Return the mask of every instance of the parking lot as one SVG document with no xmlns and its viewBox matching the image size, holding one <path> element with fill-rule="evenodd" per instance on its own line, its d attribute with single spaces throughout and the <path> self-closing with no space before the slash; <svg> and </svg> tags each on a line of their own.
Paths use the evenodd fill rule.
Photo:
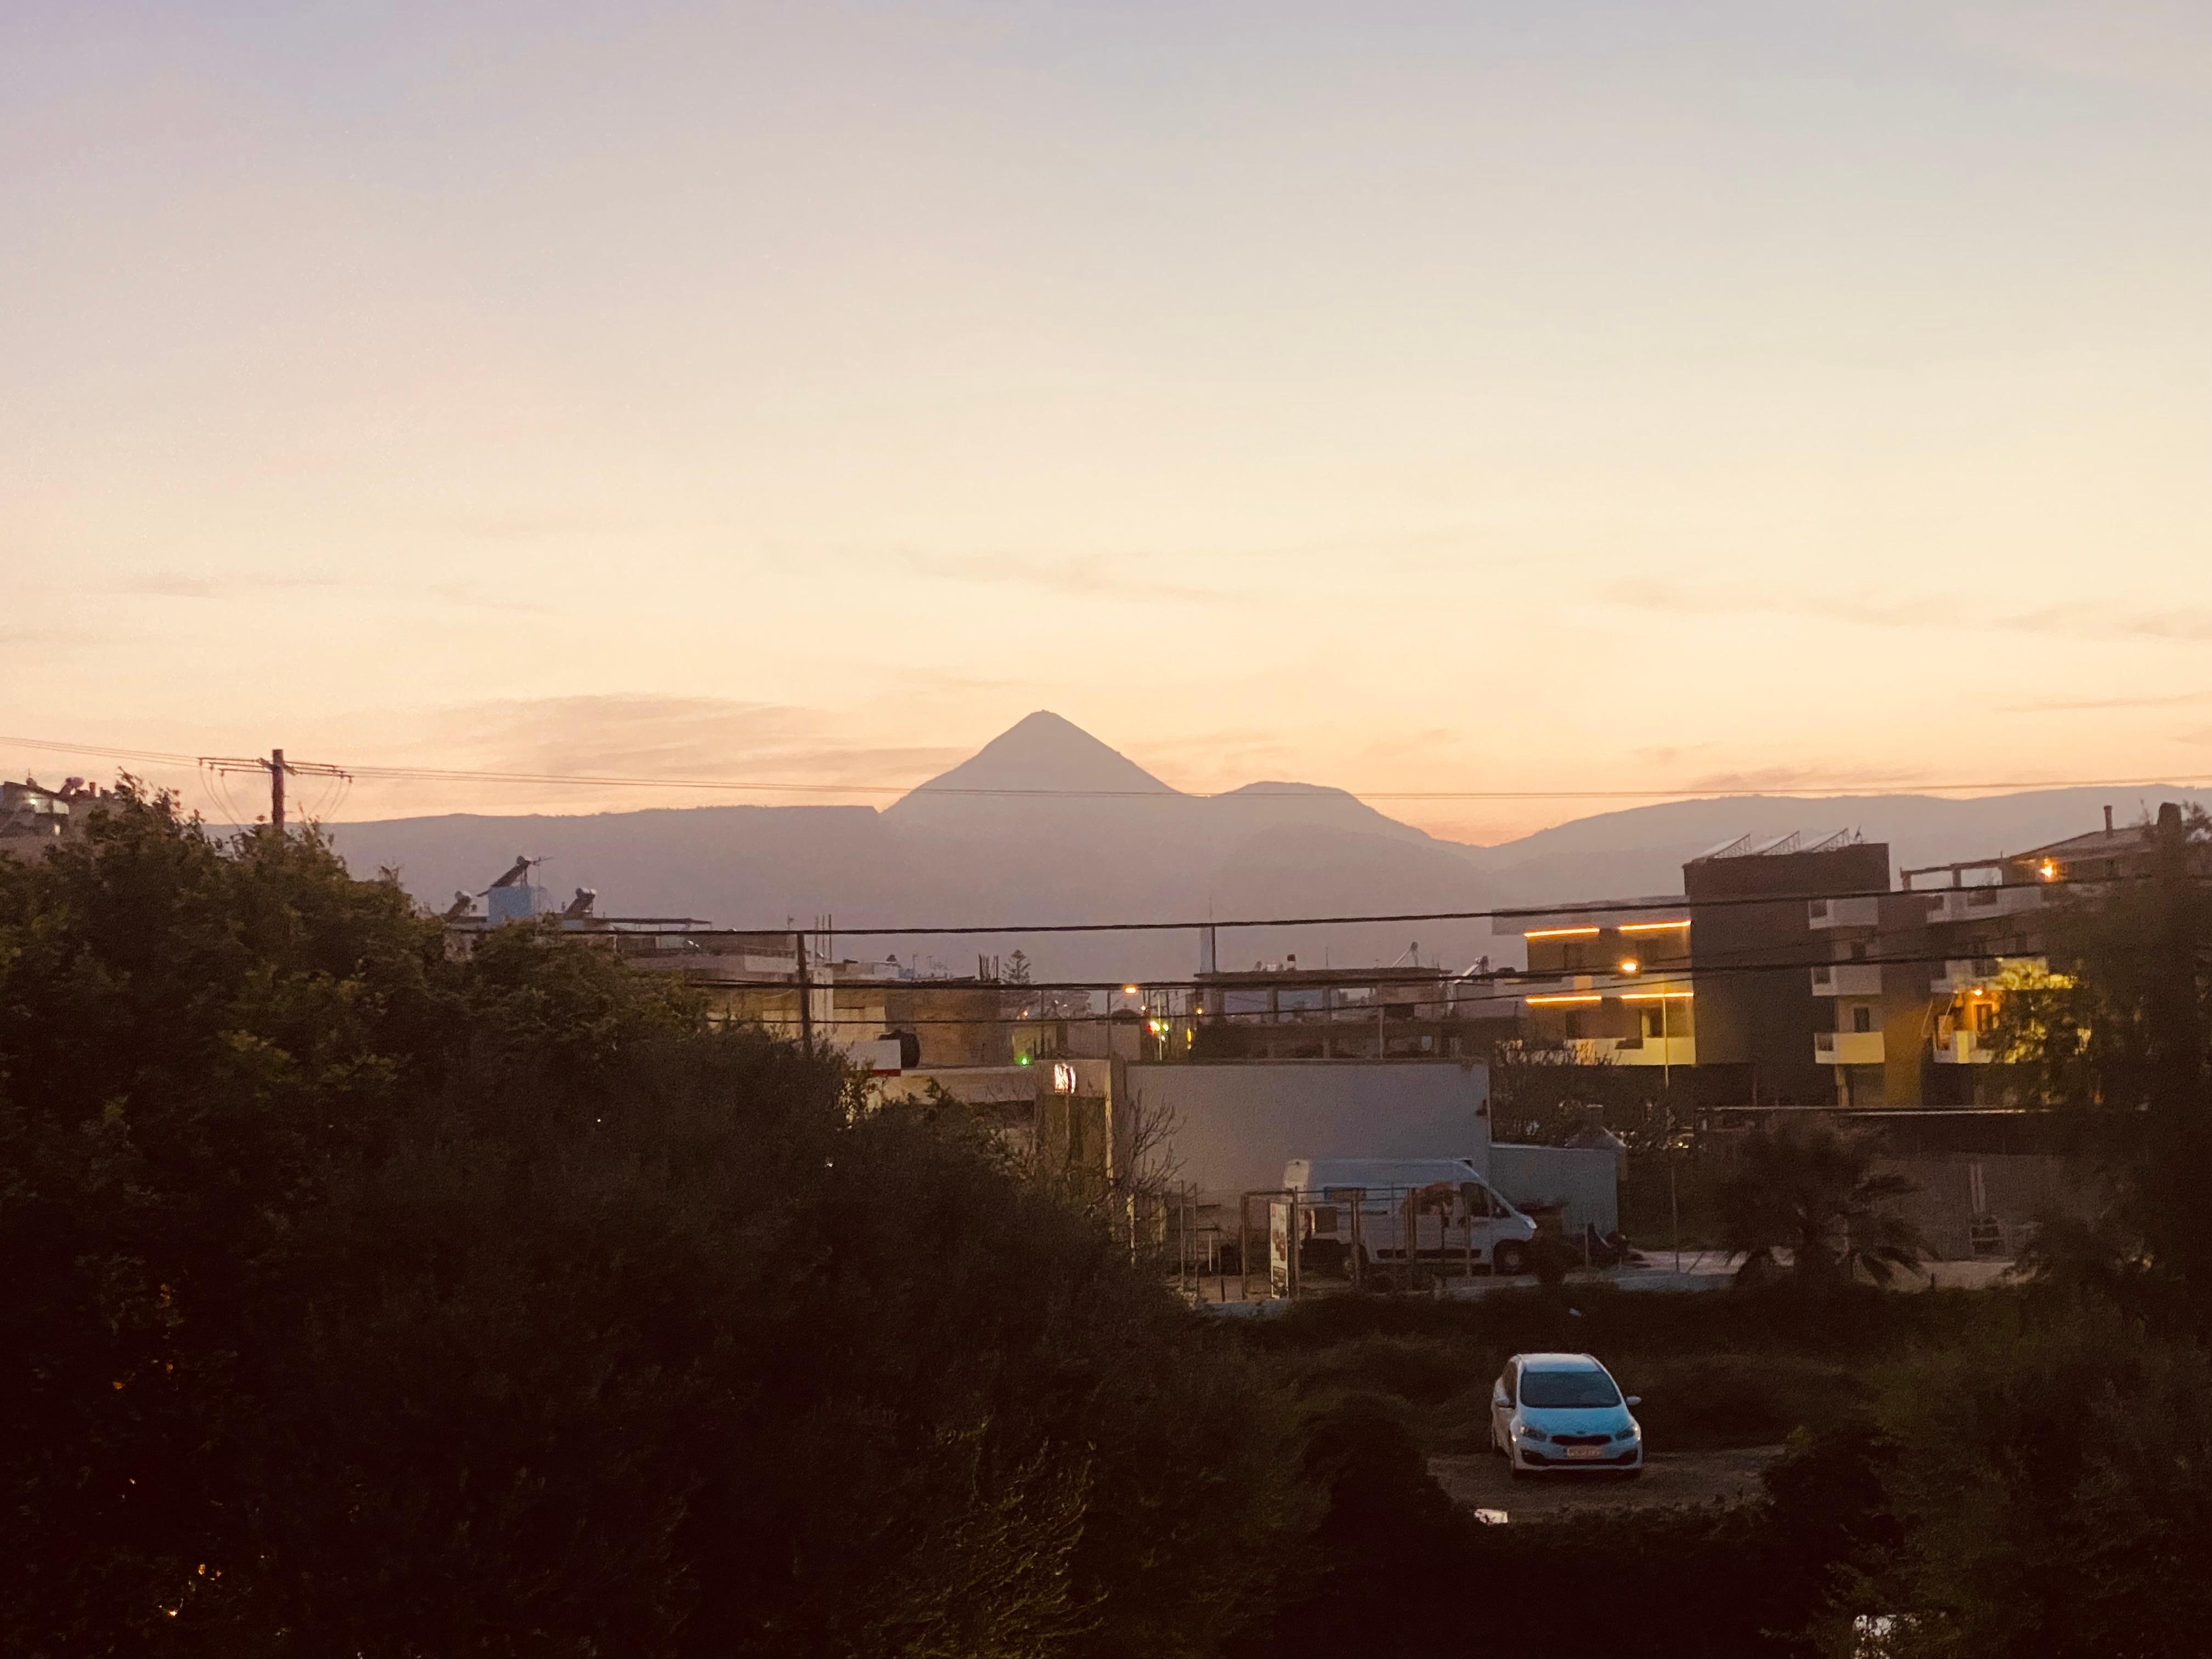
<svg viewBox="0 0 2212 1659">
<path fill-rule="evenodd" d="M 1553 1516 L 1581 1508 L 1649 1507 L 1746 1500 L 1759 1495 L 1759 1472 L 1782 1448 L 1769 1446 L 1717 1451 L 1647 1454 L 1644 1474 L 1632 1480 L 1607 1475 L 1555 1474 L 1514 1481 L 1504 1460 L 1488 1453 L 1431 1457 L 1430 1470 L 1451 1498 L 1471 1509 L 1503 1510 L 1514 1520 Z"/>
</svg>

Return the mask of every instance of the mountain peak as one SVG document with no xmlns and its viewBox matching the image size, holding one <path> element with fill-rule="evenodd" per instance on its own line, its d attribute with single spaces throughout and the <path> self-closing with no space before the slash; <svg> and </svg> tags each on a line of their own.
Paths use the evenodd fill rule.
<svg viewBox="0 0 2212 1659">
<path fill-rule="evenodd" d="M 915 788 L 890 810 L 895 811 L 923 796 L 987 791 L 1067 792 L 1079 795 L 1132 793 L 1170 796 L 1179 793 L 1127 758 L 1057 714 L 1040 709 L 1025 716 L 965 761 Z"/>
</svg>

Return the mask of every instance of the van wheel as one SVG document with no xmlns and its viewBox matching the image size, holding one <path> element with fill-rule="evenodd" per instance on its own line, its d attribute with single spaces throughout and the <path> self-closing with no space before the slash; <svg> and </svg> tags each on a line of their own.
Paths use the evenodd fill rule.
<svg viewBox="0 0 2212 1659">
<path fill-rule="evenodd" d="M 1527 1270 L 1527 1252 L 1523 1244 L 1516 1241 L 1506 1241 L 1496 1245 L 1493 1254 L 1493 1272 L 1495 1275 L 1518 1276 Z"/>
</svg>

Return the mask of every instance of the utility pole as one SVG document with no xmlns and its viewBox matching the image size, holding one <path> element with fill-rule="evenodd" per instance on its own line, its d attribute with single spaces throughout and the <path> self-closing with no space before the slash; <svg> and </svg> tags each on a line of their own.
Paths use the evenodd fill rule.
<svg viewBox="0 0 2212 1659">
<path fill-rule="evenodd" d="M 2196 878 L 2187 825 L 2177 803 L 2160 805 L 2154 832 L 2152 869 L 2158 907 L 2154 953 L 2160 963 L 2145 999 L 2152 1159 L 2154 1245 L 2172 1252 L 2200 1318 L 2212 1322 L 2212 1247 L 2200 1218 L 2201 1183 L 2212 1157 L 2212 1107 L 2206 1096 L 2204 1016 L 2200 1000 L 2196 951 L 2205 932 L 2204 895 Z"/>
<path fill-rule="evenodd" d="M 796 959 L 798 994 L 799 1005 L 799 1021 L 802 1050 L 811 1056 L 813 1048 L 813 1037 L 807 943 L 805 933 L 795 930 L 793 934 Z"/>
<path fill-rule="evenodd" d="M 270 823 L 275 833 L 281 836 L 285 832 L 286 822 L 285 779 L 287 770 L 283 749 L 273 748 L 268 764 L 270 779 Z"/>
</svg>

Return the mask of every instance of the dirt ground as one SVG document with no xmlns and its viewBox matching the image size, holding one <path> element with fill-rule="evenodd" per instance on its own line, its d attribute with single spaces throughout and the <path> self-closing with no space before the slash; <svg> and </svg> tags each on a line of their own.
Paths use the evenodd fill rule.
<svg viewBox="0 0 2212 1659">
<path fill-rule="evenodd" d="M 1740 1500 L 1757 1496 L 1759 1472 L 1782 1448 L 1770 1446 L 1712 1452 L 1648 1454 L 1644 1475 L 1633 1480 L 1601 1474 L 1559 1474 L 1514 1481 L 1504 1460 L 1490 1454 L 1443 1455 L 1430 1459 L 1431 1472 L 1451 1498 L 1467 1507 L 1505 1510 L 1513 1520 L 1554 1516 L 1580 1508 L 1645 1507 Z"/>
</svg>

